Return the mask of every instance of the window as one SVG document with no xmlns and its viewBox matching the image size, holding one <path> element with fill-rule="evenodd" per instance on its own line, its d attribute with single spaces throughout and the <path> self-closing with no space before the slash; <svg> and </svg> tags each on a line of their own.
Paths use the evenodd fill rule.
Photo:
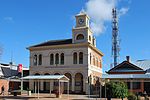
<svg viewBox="0 0 150 100">
<path fill-rule="evenodd" d="M 59 56 L 58 52 L 55 56 L 55 63 L 56 65 L 59 64 Z"/>
<path fill-rule="evenodd" d="M 90 65 L 91 63 L 92 57 L 90 52 L 90 54 Z"/>
<path fill-rule="evenodd" d="M 73 55 L 73 64 L 77 64 L 77 54 L 76 51 Z"/>
<path fill-rule="evenodd" d="M 81 34 L 77 35 L 76 41 L 77 40 L 83 40 L 84 38 L 85 37 Z"/>
<path fill-rule="evenodd" d="M 63 66 L 64 62 L 64 53 L 61 53 L 61 62 L 60 62 Z"/>
<path fill-rule="evenodd" d="M 89 36 L 89 41 L 91 41 L 91 36 Z"/>
<path fill-rule="evenodd" d="M 134 82 L 132 83 L 133 85 L 133 89 L 140 89 L 141 87 L 141 83 L 139 82 Z"/>
<path fill-rule="evenodd" d="M 95 57 L 93 55 L 93 65 L 95 65 Z"/>
<path fill-rule="evenodd" d="M 83 64 L 83 52 L 80 52 L 79 55 L 79 64 Z"/>
<path fill-rule="evenodd" d="M 37 65 L 37 55 L 34 55 L 33 62 L 34 65 Z"/>
<path fill-rule="evenodd" d="M 100 58 L 99 65 L 99 67 L 102 68 L 102 63 Z"/>
<path fill-rule="evenodd" d="M 98 58 L 96 58 L 96 65 L 98 68 Z"/>
<path fill-rule="evenodd" d="M 42 65 L 42 55 L 40 53 L 39 58 L 38 65 Z"/>
<path fill-rule="evenodd" d="M 54 63 L 54 54 L 50 54 L 50 65 L 53 65 Z"/>
</svg>

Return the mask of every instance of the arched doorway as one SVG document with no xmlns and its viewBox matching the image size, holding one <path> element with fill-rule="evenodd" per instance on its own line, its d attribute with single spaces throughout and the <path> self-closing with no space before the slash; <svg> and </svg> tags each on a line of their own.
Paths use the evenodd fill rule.
<svg viewBox="0 0 150 100">
<path fill-rule="evenodd" d="M 47 92 L 48 93 L 50 89 L 50 82 L 48 80 L 44 80 L 44 82 L 43 86 L 44 92 Z M 44 75 L 49 75 L 49 73 L 45 73 Z"/>
<path fill-rule="evenodd" d="M 36 87 L 36 92 L 38 92 L 38 82 L 37 81 L 35 82 L 34 80 L 34 91 L 35 93 L 35 89 Z M 40 80 L 39 83 L 39 92 L 41 90 L 40 87 Z M 37 75 L 41 75 L 38 73 L 34 74 Z"/>
<path fill-rule="evenodd" d="M 82 93 L 83 91 L 83 75 L 80 73 L 76 73 L 75 78 L 75 93 Z"/>
<path fill-rule="evenodd" d="M 54 84 L 53 87 L 54 85 L 53 90 L 55 90 L 53 91 L 58 90 L 59 83 L 57 79 L 55 82 L 54 80 Z M 54 75 L 61 75 L 59 73 L 55 73 Z"/>
<path fill-rule="evenodd" d="M 70 73 L 66 73 L 64 74 L 68 79 L 69 77 L 69 91 L 70 93 L 72 89 L 71 85 L 72 87 L 72 77 Z M 68 83 L 65 82 L 64 85 L 64 93 L 67 93 Z"/>
</svg>

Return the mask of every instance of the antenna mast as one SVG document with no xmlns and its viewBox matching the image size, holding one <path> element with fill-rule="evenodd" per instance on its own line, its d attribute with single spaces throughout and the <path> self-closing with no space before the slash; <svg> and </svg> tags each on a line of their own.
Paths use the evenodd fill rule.
<svg viewBox="0 0 150 100">
<path fill-rule="evenodd" d="M 115 67 L 118 63 L 119 57 L 120 46 L 119 45 L 119 39 L 118 26 L 118 21 L 117 12 L 116 8 L 113 8 L 112 11 L 112 52 L 113 62 L 111 66 L 111 67 Z"/>
</svg>

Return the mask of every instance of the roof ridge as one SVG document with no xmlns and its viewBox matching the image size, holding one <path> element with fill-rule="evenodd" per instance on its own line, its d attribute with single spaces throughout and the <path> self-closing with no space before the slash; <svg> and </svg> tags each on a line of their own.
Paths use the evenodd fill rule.
<svg viewBox="0 0 150 100">
<path fill-rule="evenodd" d="M 52 42 L 50 43 L 60 42 L 71 41 L 73 39 L 71 38 L 67 39 L 63 39 L 55 40 L 51 40 L 39 43 L 40 44 L 36 44 L 28 47 L 27 49 L 31 47 L 35 47 L 40 45 L 44 45 L 44 44 L 48 43 Z"/>
<path fill-rule="evenodd" d="M 150 59 L 145 59 L 141 60 L 137 60 L 136 62 L 145 61 L 150 61 Z"/>
</svg>

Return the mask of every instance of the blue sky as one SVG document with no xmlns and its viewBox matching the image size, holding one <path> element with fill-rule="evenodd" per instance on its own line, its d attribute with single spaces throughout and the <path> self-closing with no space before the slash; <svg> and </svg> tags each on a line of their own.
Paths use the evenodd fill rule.
<svg viewBox="0 0 150 100">
<path fill-rule="evenodd" d="M 75 20 L 73 16 L 79 13 L 82 9 L 86 9 L 86 3 L 90 1 L 86 0 L 1 0 L 0 3 L 0 45 L 3 49 L 3 53 L 0 59 L 0 62 L 6 63 L 10 62 L 11 55 L 12 53 L 13 61 L 16 64 L 22 63 L 25 66 L 29 67 L 29 52 L 26 47 L 39 43 L 49 40 L 62 39 L 67 38 L 71 38 L 72 34 L 72 27 L 75 26 Z M 120 54 L 120 62 L 125 60 L 126 55 L 131 56 L 131 60 L 134 61 L 144 59 L 150 59 L 150 19 L 149 21 L 150 15 L 149 7 L 150 1 L 148 0 L 120 0 L 117 4 L 117 8 L 120 9 L 123 7 L 127 7 L 128 11 L 120 17 L 119 22 L 119 32 L 121 40 L 121 44 L 120 45 L 121 49 Z M 111 59 L 111 21 L 107 21 L 103 24 L 105 25 L 105 30 L 100 33 L 102 34 L 96 35 L 97 43 L 97 48 L 104 53 L 103 62 L 103 71 L 107 71 L 110 67 Z"/>
</svg>

